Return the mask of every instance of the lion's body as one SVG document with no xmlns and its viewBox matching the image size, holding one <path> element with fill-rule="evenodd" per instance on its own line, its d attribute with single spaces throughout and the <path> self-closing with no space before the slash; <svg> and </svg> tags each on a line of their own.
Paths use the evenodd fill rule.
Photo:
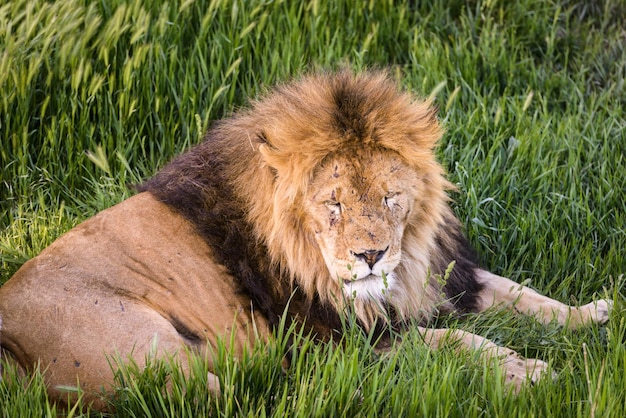
<svg viewBox="0 0 626 418">
<path fill-rule="evenodd" d="M 1 289 L 0 304 L 4 323 L 2 343 L 24 367 L 39 361 L 46 368 L 50 387 L 76 385 L 77 379 L 86 392 L 98 392 L 103 383 L 113 383 L 113 372 L 104 354 L 127 359 L 130 354 L 148 352 L 156 341 L 160 350 L 175 353 L 184 345 L 194 348 L 202 348 L 208 340 L 215 341 L 217 337 L 229 338 L 232 325 L 238 326 L 234 342 L 238 352 L 249 343 L 254 334 L 253 324 L 259 336 L 268 335 L 267 322 L 259 315 L 253 318 L 250 300 L 224 268 L 213 261 L 210 248 L 194 231 L 189 222 L 147 193 L 141 193 L 101 213 L 70 231 L 29 262 Z M 137 355 L 137 361 L 144 361 L 144 355 Z"/>
<path fill-rule="evenodd" d="M 79 225 L 23 266 L 0 291 L 0 315 L 3 320 L 2 345 L 25 370 L 40 360 L 46 371 L 52 394 L 56 386 L 80 384 L 91 394 L 111 384 L 113 374 L 106 355 L 132 356 L 141 361 L 155 346 L 162 353 L 184 355 L 183 346 L 202 351 L 221 337 L 229 337 L 234 325 L 235 356 L 256 338 L 265 339 L 288 305 L 290 318 L 303 323 L 323 339 L 341 330 L 339 314 L 347 303 L 354 306 L 361 326 L 369 330 L 383 316 L 397 326 L 427 320 L 441 311 L 480 311 L 499 303 L 548 321 L 554 316 L 564 324 L 570 315 L 569 307 L 479 268 L 447 203 L 446 190 L 451 188 L 432 152 L 441 133 L 431 107 L 399 91 L 384 73 L 368 73 L 356 76 L 343 72 L 333 75 L 314 75 L 282 88 L 210 129 L 204 142 L 174 160 L 140 188 L 141 193 Z M 470 334 L 455 332 L 453 338 L 504 357 L 510 380 L 520 383 L 528 374 L 534 379 L 546 367 L 544 363 L 518 361 L 516 354 Z M 572 310 L 571 325 L 608 319 L 607 302 Z M 437 347 L 442 340 L 442 331 L 422 329 L 427 342 Z M 441 278 L 454 261 L 454 267 L 442 285 Z"/>
</svg>

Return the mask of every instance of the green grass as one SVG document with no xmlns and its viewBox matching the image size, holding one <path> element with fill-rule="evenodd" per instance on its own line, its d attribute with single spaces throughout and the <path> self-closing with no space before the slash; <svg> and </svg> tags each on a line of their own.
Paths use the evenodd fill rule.
<svg viewBox="0 0 626 418">
<path fill-rule="evenodd" d="M 486 267 L 567 303 L 582 303 L 607 295 L 618 301 L 609 325 L 574 332 L 501 313 L 445 323 L 480 333 L 530 356 L 548 360 L 559 375 L 513 395 L 502 384 L 501 376 L 471 354 L 459 356 L 451 350 L 428 351 L 414 334 L 407 335 L 397 355 L 376 356 L 367 337 L 352 331 L 341 346 L 316 345 L 295 333 L 301 347 L 291 368 L 284 373 L 280 367 L 282 337 L 237 362 L 218 352 L 223 394 L 215 399 L 206 393 L 206 362 L 197 359 L 187 380 L 170 363 L 156 363 L 146 371 L 129 366 L 119 374 L 118 416 L 452 416 L 465 417 L 622 416 L 626 398 L 626 322 L 624 318 L 626 255 L 626 40 L 623 27 L 625 0 L 420 1 L 416 2 L 327 0 L 309 1 L 264 1 L 14 0 L 0 6 L 0 283 L 4 283 L 23 263 L 77 223 L 132 194 L 126 186 L 151 175 L 171 157 L 198 142 L 208 126 L 275 83 L 316 67 L 389 67 L 407 88 L 425 97 L 434 96 L 447 131 L 438 154 L 460 191 L 453 193 L 454 208 Z M 48 402 L 39 372 L 20 383 L 10 369 L 0 384 L 0 416 L 77 416 L 90 412 L 84 404 L 64 413 Z"/>
</svg>

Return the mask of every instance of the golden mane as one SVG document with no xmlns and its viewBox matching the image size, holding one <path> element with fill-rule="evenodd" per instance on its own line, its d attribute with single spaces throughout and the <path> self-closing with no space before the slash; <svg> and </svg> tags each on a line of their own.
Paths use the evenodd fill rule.
<svg viewBox="0 0 626 418">
<path fill-rule="evenodd" d="M 294 284 L 300 287 L 308 298 L 316 296 L 341 310 L 343 304 L 338 280 L 330 276 L 319 249 L 305 227 L 307 220 L 302 208 L 302 199 L 317 167 L 331 154 L 351 155 L 359 146 L 391 150 L 399 155 L 424 178 L 429 187 L 423 193 L 421 206 L 410 221 L 403 242 L 403 262 L 398 269 L 401 286 L 393 296 L 393 307 L 402 319 L 429 314 L 440 301 L 440 288 L 436 285 L 424 285 L 429 280 L 430 256 L 438 227 L 449 214 L 445 190 L 453 187 L 443 176 L 443 170 L 436 161 L 433 150 L 442 133 L 432 107 L 426 102 L 414 100 L 410 94 L 400 91 L 386 72 L 370 72 L 354 75 L 346 70 L 334 75 L 315 74 L 276 89 L 268 96 L 253 103 L 249 111 L 241 113 L 219 128 L 223 136 L 233 138 L 248 136 L 246 153 L 236 141 L 231 152 L 240 156 L 238 166 L 229 177 L 234 180 L 238 196 L 242 196 L 249 223 L 255 227 L 256 234 L 267 246 L 272 263 L 289 276 Z M 368 328 L 381 312 L 379 302 L 356 301 L 357 315 Z"/>
</svg>

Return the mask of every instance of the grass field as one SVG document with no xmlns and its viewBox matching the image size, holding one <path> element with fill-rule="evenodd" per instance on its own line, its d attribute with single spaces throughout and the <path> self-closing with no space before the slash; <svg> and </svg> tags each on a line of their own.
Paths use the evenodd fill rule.
<svg viewBox="0 0 626 418">
<path fill-rule="evenodd" d="M 174 155 L 199 142 L 206 127 L 273 84 L 314 68 L 388 66 L 406 88 L 424 97 L 434 96 L 446 131 L 438 153 L 458 191 L 453 194 L 454 207 L 485 267 L 531 286 L 560 301 L 576 304 L 607 296 L 617 301 L 609 325 L 574 332 L 497 311 L 465 320 L 443 319 L 442 323 L 473 331 L 553 365 L 558 376 L 512 394 L 502 383 L 502 377 L 470 353 L 460 356 L 451 350 L 429 351 L 410 333 L 398 354 L 382 357 L 373 354 L 368 336 L 350 331 L 342 348 L 317 344 L 296 335 L 301 349 L 286 374 L 280 367 L 284 337 L 237 362 L 219 351 L 222 395 L 215 399 L 206 393 L 206 364 L 199 358 L 187 380 L 169 363 L 156 363 L 145 371 L 128 366 L 118 376 L 117 417 L 247 416 L 622 417 L 626 403 L 626 325 L 623 302 L 626 295 L 626 41 L 625 0 L 413 1 L 370 0 L 266 1 L 12 0 L 0 7 L 0 283 L 4 283 L 26 261 L 75 224 L 131 195 L 127 185 L 148 177 Z M 80 403 L 63 412 L 47 401 L 41 374 L 35 373 L 20 384 L 10 369 L 0 383 L 0 417 L 88 415 L 89 407 Z"/>
</svg>

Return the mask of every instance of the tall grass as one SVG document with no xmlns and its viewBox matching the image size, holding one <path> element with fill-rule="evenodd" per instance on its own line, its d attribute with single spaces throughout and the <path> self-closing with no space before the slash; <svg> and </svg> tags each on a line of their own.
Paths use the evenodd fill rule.
<svg viewBox="0 0 626 418">
<path fill-rule="evenodd" d="M 144 371 L 130 366 L 120 372 L 117 412 L 121 416 L 198 416 L 202 415 L 299 416 L 622 416 L 625 400 L 626 336 L 623 306 L 626 265 L 626 34 L 623 27 L 626 5 L 623 0 L 424 1 L 420 2 L 325 0 L 296 1 L 224 0 L 207 1 L 73 0 L 13 0 L 0 6 L 0 284 L 5 281 L 26 261 L 75 224 L 132 194 L 127 186 L 149 176 L 174 155 L 198 142 L 208 126 L 274 84 L 315 68 L 387 66 L 408 90 L 435 99 L 447 131 L 438 154 L 460 191 L 453 194 L 454 206 L 485 266 L 567 303 L 582 303 L 607 294 L 618 301 L 610 325 L 574 332 L 497 312 L 446 324 L 473 330 L 527 354 L 551 361 L 558 373 L 557 381 L 546 380 L 514 397 L 502 384 L 501 377 L 471 355 L 458 356 L 452 350 L 428 351 L 412 333 L 405 337 L 398 353 L 381 357 L 373 353 L 366 336 L 350 333 L 341 347 L 315 345 L 295 331 L 301 349 L 293 366 L 284 373 L 280 368 L 282 337 L 238 362 L 218 352 L 224 394 L 214 399 L 204 391 L 207 362 L 198 359 L 188 380 L 166 361 Z M 58 409 L 47 401 L 42 378 L 36 371 L 23 386 L 10 369 L 0 386 L 0 416 L 59 415 Z M 68 415 L 88 413 L 87 405 L 78 404 Z M 173 390 L 160 390 L 168 379 Z"/>
</svg>

